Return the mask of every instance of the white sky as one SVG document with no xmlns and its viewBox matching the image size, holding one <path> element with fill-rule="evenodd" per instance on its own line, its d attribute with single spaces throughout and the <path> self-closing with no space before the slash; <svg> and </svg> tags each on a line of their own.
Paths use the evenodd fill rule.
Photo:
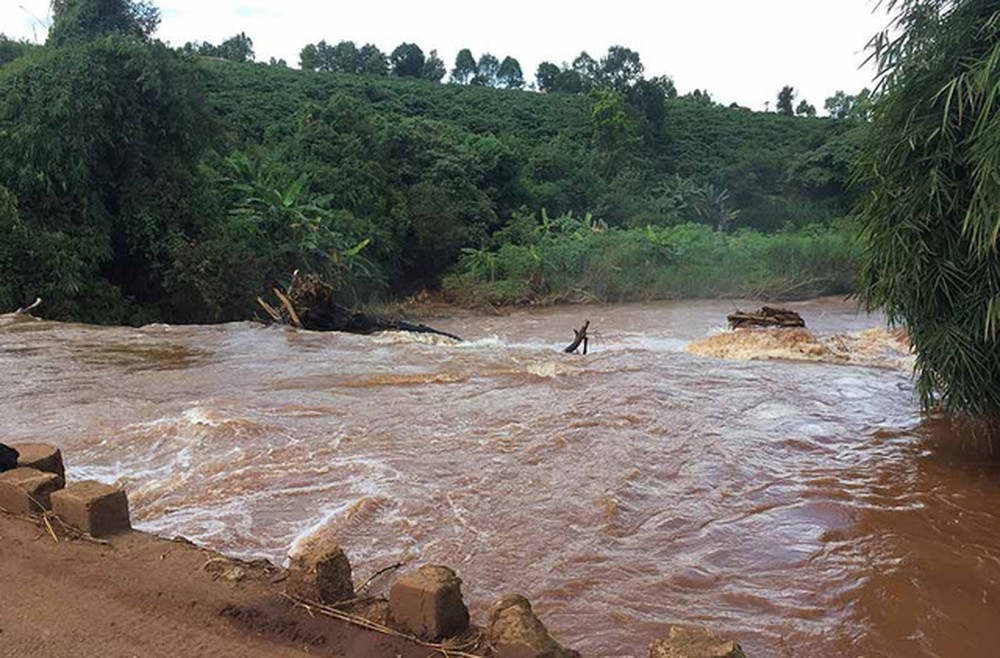
<svg viewBox="0 0 1000 658">
<path fill-rule="evenodd" d="M 870 69 L 861 70 L 868 39 L 885 25 L 886 18 L 872 0 L 683 0 L 594 2 L 590 0 L 502 0 L 496 3 L 447 0 L 353 0 L 156 0 L 164 16 L 157 37 L 176 46 L 195 40 L 216 43 L 242 31 L 252 38 L 258 62 L 281 57 L 296 67 L 301 46 L 325 39 L 329 43 L 353 39 L 359 46 L 370 41 L 388 53 L 403 41 L 417 43 L 426 53 L 435 48 L 450 69 L 458 50 L 468 46 L 477 58 L 484 52 L 517 58 L 530 82 L 540 61 L 571 62 L 583 49 L 598 60 L 612 44 L 626 46 L 640 53 L 647 77 L 664 74 L 671 76 L 682 94 L 697 88 L 709 90 L 717 102 L 736 102 L 760 111 L 769 100 L 773 110 L 778 90 L 787 83 L 821 112 L 824 100 L 838 90 L 855 93 L 872 82 Z M 0 31 L 10 37 L 44 40 L 44 28 L 37 25 L 49 16 L 49 0 L 0 0 Z"/>
</svg>

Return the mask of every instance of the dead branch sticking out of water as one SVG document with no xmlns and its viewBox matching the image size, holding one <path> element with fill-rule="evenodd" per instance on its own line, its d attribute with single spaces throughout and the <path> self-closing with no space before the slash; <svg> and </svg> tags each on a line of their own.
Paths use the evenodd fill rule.
<svg viewBox="0 0 1000 658">
<path fill-rule="evenodd" d="M 758 312 L 744 312 L 738 311 L 727 316 L 730 328 L 735 329 L 746 327 L 805 327 L 805 323 L 799 314 L 791 310 L 764 306 Z"/>
<path fill-rule="evenodd" d="M 33 310 L 39 307 L 42 303 L 42 299 L 39 297 L 31 304 L 25 307 L 21 307 L 12 314 L 16 316 L 19 315 L 24 315 L 28 314 Z"/>
<path fill-rule="evenodd" d="M 302 274 L 296 272 L 287 291 L 283 292 L 276 287 L 273 291 L 280 304 L 273 305 L 258 297 L 257 301 L 270 318 L 275 322 L 315 331 L 336 331 L 360 334 L 370 334 L 383 331 L 401 331 L 434 334 L 461 341 L 460 337 L 422 324 L 390 319 L 347 308 L 334 301 L 334 288 L 314 273 Z"/>
<path fill-rule="evenodd" d="M 589 320 L 587 320 L 579 330 L 574 329 L 575 338 L 573 342 L 563 350 L 566 353 L 576 353 L 581 344 L 583 345 L 583 355 L 587 355 L 587 350 L 589 339 L 587 333 L 589 326 Z"/>
</svg>

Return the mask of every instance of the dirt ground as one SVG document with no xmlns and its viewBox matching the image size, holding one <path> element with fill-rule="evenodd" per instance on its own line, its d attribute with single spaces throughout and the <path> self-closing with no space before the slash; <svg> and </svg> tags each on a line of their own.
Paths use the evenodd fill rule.
<svg viewBox="0 0 1000 658">
<path fill-rule="evenodd" d="M 64 537 L 57 543 L 38 522 L 0 512 L 0 656 L 42 658 L 194 657 L 237 658 L 311 656 L 390 657 L 428 656 L 432 652 L 398 639 L 367 632 L 324 617 L 313 618 L 282 598 L 284 571 L 262 564 L 236 563 L 182 541 L 169 541 L 135 531 L 112 537 L 107 545 Z"/>
</svg>

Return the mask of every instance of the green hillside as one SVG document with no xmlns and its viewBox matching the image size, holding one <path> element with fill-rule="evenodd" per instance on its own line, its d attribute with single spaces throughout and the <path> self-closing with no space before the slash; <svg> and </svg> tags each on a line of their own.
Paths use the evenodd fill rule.
<svg viewBox="0 0 1000 658">
<path fill-rule="evenodd" d="M 40 294 L 55 317 L 115 322 L 228 320 L 252 315 L 256 296 L 303 267 L 321 273 L 350 304 L 442 286 L 457 299 L 471 299 L 487 287 L 494 302 L 554 301 L 586 279 L 585 299 L 623 299 L 722 293 L 735 290 L 820 292 L 849 285 L 851 266 L 847 241 L 822 242 L 836 252 L 820 274 L 770 260 L 787 251 L 789 232 L 819 223 L 827 226 L 848 213 L 847 167 L 865 126 L 851 121 L 785 116 L 717 106 L 702 95 L 678 99 L 642 77 L 580 93 L 544 93 L 396 77 L 295 70 L 281 66 L 228 61 L 175 51 L 149 38 L 151 22 L 111 16 L 108 24 L 73 24 L 79 15 L 60 16 L 45 47 L 8 47 L 0 66 L 0 224 L 7 238 L 0 246 L 0 309 L 15 307 Z M 728 249 L 743 249 L 752 262 L 761 248 L 764 269 L 741 285 L 736 270 L 711 285 L 682 285 L 705 277 L 664 273 L 700 258 L 731 262 Z M 811 227 L 805 243 L 828 240 Z M 821 283 L 799 288 L 798 279 Z M 805 266 L 816 258 L 795 256 Z"/>
</svg>

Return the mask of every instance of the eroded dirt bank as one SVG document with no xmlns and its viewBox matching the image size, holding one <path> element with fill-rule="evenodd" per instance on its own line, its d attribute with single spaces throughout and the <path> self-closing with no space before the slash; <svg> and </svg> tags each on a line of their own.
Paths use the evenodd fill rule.
<svg viewBox="0 0 1000 658">
<path fill-rule="evenodd" d="M 227 658 L 322 656 L 381 657 L 388 656 L 425 657 L 429 652 L 399 640 L 359 630 L 332 620 L 310 617 L 296 610 L 282 598 L 281 570 L 244 569 L 241 576 L 223 568 L 217 555 L 183 542 L 161 539 L 138 531 L 112 537 L 108 545 L 64 539 L 57 543 L 35 522 L 0 512 L 0 656 L 7 658 L 98 658 L 208 656 Z"/>
</svg>

